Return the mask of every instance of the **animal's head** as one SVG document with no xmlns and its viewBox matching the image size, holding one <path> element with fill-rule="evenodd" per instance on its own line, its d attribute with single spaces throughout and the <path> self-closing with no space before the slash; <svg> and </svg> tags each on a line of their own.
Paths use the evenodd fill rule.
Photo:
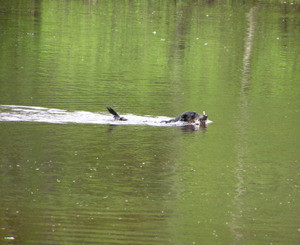
<svg viewBox="0 0 300 245">
<path fill-rule="evenodd" d="M 202 116 L 201 114 L 199 120 L 201 124 L 205 124 L 207 120 L 208 116 L 208 115 L 205 114 L 205 112 L 204 110 Z"/>
</svg>

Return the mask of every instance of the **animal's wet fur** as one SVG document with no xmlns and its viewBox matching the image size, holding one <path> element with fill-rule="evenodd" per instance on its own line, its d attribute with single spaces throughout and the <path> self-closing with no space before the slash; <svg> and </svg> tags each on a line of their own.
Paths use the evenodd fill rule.
<svg viewBox="0 0 300 245">
<path fill-rule="evenodd" d="M 191 123 L 195 123 L 199 120 L 201 125 L 205 124 L 208 117 L 205 113 L 204 111 L 203 114 L 199 114 L 196 112 L 192 111 L 188 111 L 181 114 L 177 117 L 173 119 L 165 121 L 162 121 L 162 123 L 168 123 L 180 121 Z M 128 120 L 127 119 L 123 117 L 122 117 L 110 107 L 107 107 L 107 110 L 113 115 L 115 120 L 124 121 Z"/>
<path fill-rule="evenodd" d="M 173 119 L 167 121 L 163 121 L 161 122 L 168 123 L 180 121 L 192 123 L 194 123 L 199 120 L 201 123 L 205 123 L 206 119 L 207 121 L 208 116 L 203 113 L 203 115 L 193 111 L 188 111 L 181 114 L 177 117 Z"/>
</svg>

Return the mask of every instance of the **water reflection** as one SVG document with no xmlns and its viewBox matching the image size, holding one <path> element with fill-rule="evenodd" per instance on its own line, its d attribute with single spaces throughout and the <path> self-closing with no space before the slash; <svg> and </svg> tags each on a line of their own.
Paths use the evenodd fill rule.
<svg viewBox="0 0 300 245">
<path fill-rule="evenodd" d="M 206 124 L 203 124 L 199 125 L 189 125 L 181 126 L 180 129 L 184 132 L 186 132 L 199 131 L 199 130 L 205 132 L 207 128 L 207 125 Z"/>
<path fill-rule="evenodd" d="M 237 166 L 235 170 L 235 175 L 238 181 L 236 187 L 235 194 L 233 202 L 236 209 L 232 214 L 231 230 L 235 237 L 236 242 L 240 242 L 244 238 L 244 234 L 241 232 L 243 224 L 242 223 L 242 216 L 244 209 L 244 205 L 243 195 L 246 188 L 244 179 L 245 165 L 245 158 L 247 153 L 248 129 L 246 128 L 250 127 L 248 111 L 248 92 L 250 84 L 251 72 L 251 61 L 253 45 L 253 38 L 254 40 L 256 26 L 255 15 L 258 9 L 258 5 L 254 5 L 246 15 L 248 27 L 245 39 L 243 62 L 242 76 L 241 81 L 241 88 L 240 93 L 241 101 L 239 105 L 240 111 L 240 116 L 237 122 L 238 129 L 239 139 L 236 146 L 237 156 Z"/>
</svg>

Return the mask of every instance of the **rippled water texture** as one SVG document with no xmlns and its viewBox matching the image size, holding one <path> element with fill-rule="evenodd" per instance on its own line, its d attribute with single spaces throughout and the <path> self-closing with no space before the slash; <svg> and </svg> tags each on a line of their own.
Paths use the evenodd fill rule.
<svg viewBox="0 0 300 245">
<path fill-rule="evenodd" d="M 185 1 L 45 0 L 1 0 L 0 6 L 0 244 L 212 244 L 274 244 L 300 244 L 299 197 L 299 142 L 300 20 L 300 1 L 217 1 L 189 0 Z M 160 122 L 176 117 L 186 111 L 206 112 L 210 121 L 206 127 L 179 122 L 167 124 Z M 106 109 L 107 105 L 113 108 L 128 121 L 115 121 Z"/>
</svg>

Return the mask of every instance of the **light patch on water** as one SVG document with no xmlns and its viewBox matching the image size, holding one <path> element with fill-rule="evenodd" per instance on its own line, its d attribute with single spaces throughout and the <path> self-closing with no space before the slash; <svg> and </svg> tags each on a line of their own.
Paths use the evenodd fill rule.
<svg viewBox="0 0 300 245">
<path fill-rule="evenodd" d="M 3 238 L 6 240 L 14 240 L 15 238 L 16 237 L 8 236 Z"/>
<path fill-rule="evenodd" d="M 25 122 L 38 122 L 60 124 L 70 123 L 87 124 L 98 124 L 121 125 L 138 125 L 161 126 L 184 126 L 189 124 L 183 122 L 165 123 L 161 122 L 164 120 L 169 120 L 172 118 L 160 116 L 158 117 L 144 116 L 140 116 L 129 114 L 120 114 L 128 120 L 126 121 L 118 121 L 114 120 L 112 115 L 107 112 L 98 112 L 76 111 L 68 111 L 59 109 L 31 106 L 4 105 L 0 105 L 0 121 Z M 207 123 L 213 122 L 208 120 Z"/>
</svg>

